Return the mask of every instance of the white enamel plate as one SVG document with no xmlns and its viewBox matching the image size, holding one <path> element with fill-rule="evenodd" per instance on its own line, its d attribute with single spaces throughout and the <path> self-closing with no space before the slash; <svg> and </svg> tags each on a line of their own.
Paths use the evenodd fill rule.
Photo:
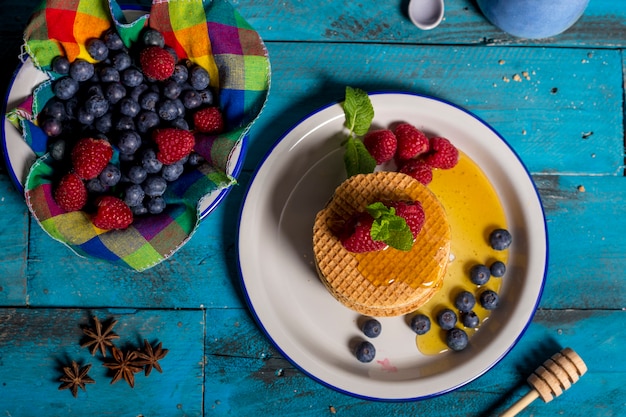
<svg viewBox="0 0 626 417">
<path fill-rule="evenodd" d="M 451 104 L 429 97 L 403 93 L 383 93 L 370 95 L 376 113 L 372 127 L 386 127 L 394 122 L 407 121 L 424 130 L 427 134 L 447 137 L 482 168 L 500 196 L 514 241 L 510 249 L 507 274 L 501 289 L 501 305 L 471 339 L 469 347 L 461 352 L 448 352 L 432 356 L 422 355 L 416 347 L 415 337 L 402 317 L 380 319 L 383 331 L 373 342 L 377 351 L 375 360 L 367 364 L 360 363 L 349 348 L 362 334 L 357 325 L 358 314 L 340 304 L 327 291 L 317 276 L 312 251 L 312 229 L 316 213 L 323 208 L 335 189 L 345 178 L 341 142 L 345 137 L 343 108 L 337 103 L 317 111 L 293 128 L 276 144 L 254 176 L 242 208 L 239 235 L 239 259 L 242 282 L 249 306 L 263 330 L 284 356 L 312 378 L 339 391 L 359 397 L 380 400 L 404 400 L 421 399 L 445 393 L 468 383 L 494 366 L 514 345 L 528 326 L 539 301 L 544 284 L 547 261 L 547 239 L 545 219 L 539 197 L 527 170 L 506 142 L 491 128 L 475 116 Z"/>
</svg>

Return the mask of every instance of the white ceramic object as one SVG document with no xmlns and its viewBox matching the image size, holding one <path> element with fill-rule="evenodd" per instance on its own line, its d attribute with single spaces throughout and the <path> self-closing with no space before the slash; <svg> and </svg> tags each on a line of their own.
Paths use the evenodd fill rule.
<svg viewBox="0 0 626 417">
<path fill-rule="evenodd" d="M 3 113 L 2 140 L 3 151 L 8 173 L 19 192 L 24 192 L 24 183 L 30 168 L 36 157 L 34 153 L 22 138 L 20 133 L 8 120 L 5 115 L 6 111 L 13 109 L 30 95 L 34 87 L 48 79 L 47 75 L 35 67 L 29 57 L 17 70 L 9 87 L 5 103 L 5 113 Z M 243 166 L 247 136 L 245 136 L 232 150 L 226 169 L 228 174 L 237 177 Z M 202 218 L 207 215 L 225 198 L 230 188 L 213 191 L 202 200 L 199 207 Z M 131 19 L 137 18 L 144 13 L 140 10 L 125 10 L 125 15 Z"/>
<path fill-rule="evenodd" d="M 501 305 L 474 336 L 467 350 L 431 356 L 422 355 L 416 347 L 415 334 L 409 329 L 404 317 L 381 318 L 383 333 L 373 341 L 378 351 L 375 360 L 368 364 L 359 363 L 350 349 L 351 343 L 362 335 L 356 323 L 360 316 L 334 299 L 320 281 L 315 269 L 312 247 L 312 231 L 315 215 L 328 201 L 337 185 L 345 179 L 342 142 L 346 135 L 343 110 L 340 104 L 333 104 L 314 113 L 293 128 L 273 148 L 257 171 L 247 192 L 241 213 L 238 248 L 241 280 L 247 302 L 261 328 L 286 358 L 314 379 L 341 392 L 363 398 L 381 400 L 407 400 L 428 398 L 457 388 L 471 381 L 491 368 L 511 349 L 529 324 L 539 301 L 544 284 L 547 262 L 547 235 L 544 215 L 537 191 L 524 165 L 505 141 L 490 127 L 472 114 L 450 104 L 433 98 L 405 93 L 370 94 L 375 116 L 372 128 L 389 126 L 393 122 L 406 121 L 414 123 L 428 134 L 448 137 L 483 169 L 501 198 L 509 227 L 515 238 L 510 250 L 506 279 L 501 288 Z"/>
<path fill-rule="evenodd" d="M 410 0 L 407 14 L 414 25 L 423 30 L 429 30 L 434 28 L 439 25 L 443 18 L 444 14 L 444 0 Z"/>
</svg>

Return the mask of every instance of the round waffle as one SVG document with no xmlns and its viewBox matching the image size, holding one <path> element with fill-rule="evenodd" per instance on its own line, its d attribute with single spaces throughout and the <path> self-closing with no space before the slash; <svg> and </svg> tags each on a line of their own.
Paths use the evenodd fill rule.
<svg viewBox="0 0 626 417">
<path fill-rule="evenodd" d="M 430 299 L 441 287 L 449 259 L 450 249 L 450 228 L 444 209 L 433 193 L 424 185 L 405 174 L 393 172 L 353 175 L 337 188 L 331 201 L 316 216 L 313 233 L 313 245 L 316 264 L 321 280 L 335 298 L 346 306 L 364 315 L 384 317 L 406 314 L 416 310 Z M 365 211 L 367 205 L 380 201 L 418 201 L 425 211 L 425 222 L 410 251 L 401 251 L 390 247 L 383 250 L 364 253 L 353 253 L 346 250 L 337 236 L 346 221 L 355 213 Z"/>
</svg>

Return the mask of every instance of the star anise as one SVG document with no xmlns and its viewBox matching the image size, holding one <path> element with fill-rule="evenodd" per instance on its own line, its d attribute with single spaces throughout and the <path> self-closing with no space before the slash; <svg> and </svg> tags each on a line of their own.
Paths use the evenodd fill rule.
<svg viewBox="0 0 626 417">
<path fill-rule="evenodd" d="M 141 371 L 142 367 L 134 362 L 137 358 L 137 351 L 133 350 L 123 351 L 112 345 L 111 352 L 114 359 L 103 364 L 104 366 L 116 372 L 115 373 L 111 381 L 111 385 L 123 378 L 130 386 L 132 388 L 134 388 L 134 374 Z"/>
<path fill-rule="evenodd" d="M 70 389 L 72 394 L 76 399 L 79 386 L 84 392 L 86 390 L 85 384 L 92 384 L 96 382 L 92 378 L 87 375 L 91 367 L 91 363 L 79 368 L 77 361 L 72 361 L 71 367 L 63 367 L 64 375 L 59 379 L 62 383 L 58 389 L 61 390 Z"/>
<path fill-rule="evenodd" d="M 91 328 L 84 328 L 83 332 L 88 338 L 88 340 L 81 344 L 81 347 L 90 347 L 90 351 L 93 356 L 98 349 L 99 349 L 104 357 L 106 357 L 106 347 L 113 347 L 111 340 L 120 338 L 119 336 L 112 332 L 113 327 L 117 324 L 117 320 L 111 320 L 107 327 L 103 331 L 102 325 L 97 317 L 93 316 L 94 326 Z"/>
<path fill-rule="evenodd" d="M 144 338 L 144 348 L 136 353 L 139 360 L 135 363 L 145 367 L 145 376 L 148 376 L 153 368 L 155 369 L 160 373 L 162 373 L 162 369 L 158 361 L 165 357 L 169 350 L 167 349 L 162 349 L 162 343 L 160 342 L 154 347 Z"/>
</svg>

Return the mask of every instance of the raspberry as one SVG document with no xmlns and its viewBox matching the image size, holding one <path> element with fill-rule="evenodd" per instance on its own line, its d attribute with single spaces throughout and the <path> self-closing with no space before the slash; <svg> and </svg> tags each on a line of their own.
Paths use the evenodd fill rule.
<svg viewBox="0 0 626 417">
<path fill-rule="evenodd" d="M 85 180 L 91 179 L 97 177 L 108 164 L 113 154 L 113 150 L 109 142 L 103 139 L 83 138 L 76 143 L 71 153 L 72 165 L 75 173 L 81 178 Z"/>
<path fill-rule="evenodd" d="M 97 212 L 92 221 L 95 226 L 101 229 L 109 230 L 114 229 L 125 229 L 133 222 L 133 216 L 131 211 L 127 204 L 122 200 L 116 197 L 110 196 L 103 196 L 96 201 L 97 208 Z"/>
<path fill-rule="evenodd" d="M 458 163 L 459 155 L 457 148 L 453 145 L 452 145 L 448 139 L 440 137 L 435 137 L 430 139 L 430 143 L 432 152 L 426 157 L 425 161 L 434 168 L 449 169 L 454 167 Z"/>
<path fill-rule="evenodd" d="M 194 112 L 193 119 L 195 129 L 200 132 L 214 134 L 221 133 L 224 129 L 224 122 L 222 114 L 218 107 L 208 107 Z"/>
<path fill-rule="evenodd" d="M 369 252 L 384 249 L 387 245 L 381 241 L 373 241 L 371 237 L 371 229 L 374 219 L 366 212 L 355 214 L 347 223 L 344 232 L 340 238 L 340 240 L 347 251 L 358 253 Z"/>
<path fill-rule="evenodd" d="M 406 174 L 417 180 L 424 185 L 428 185 L 432 181 L 433 175 L 432 171 L 432 167 L 424 161 L 420 159 L 412 159 L 403 164 L 400 169 L 399 172 Z"/>
<path fill-rule="evenodd" d="M 393 132 L 387 129 L 381 129 L 379 130 L 371 131 L 366 134 L 363 140 L 365 146 L 371 156 L 375 159 L 377 164 L 381 164 L 392 159 L 396 152 L 397 146 L 397 140 Z"/>
<path fill-rule="evenodd" d="M 390 204 L 390 206 L 395 208 L 397 215 L 405 219 L 412 233 L 414 238 L 418 235 L 424 225 L 425 217 L 425 213 L 420 203 L 416 201 L 412 202 L 398 201 Z"/>
<path fill-rule="evenodd" d="M 409 123 L 401 123 L 395 127 L 394 132 L 398 142 L 396 156 L 400 160 L 406 160 L 414 158 L 429 151 L 429 141 L 426 135 L 421 131 Z"/>
<path fill-rule="evenodd" d="M 87 190 L 81 178 L 76 173 L 68 173 L 61 179 L 56 188 L 54 194 L 54 200 L 62 209 L 68 212 L 81 210 L 87 201 Z"/>
<path fill-rule="evenodd" d="M 146 76 L 152 79 L 161 81 L 170 77 L 174 73 L 175 62 L 173 56 L 163 48 L 158 46 L 149 46 L 141 51 L 139 58 L 141 69 Z"/>
<path fill-rule="evenodd" d="M 193 135 L 190 131 L 176 128 L 165 128 L 161 129 L 156 129 L 153 133 L 152 137 L 158 147 L 157 159 L 164 164 L 171 164 L 176 162 L 189 155 L 192 151 L 195 145 L 195 139 Z"/>
</svg>

